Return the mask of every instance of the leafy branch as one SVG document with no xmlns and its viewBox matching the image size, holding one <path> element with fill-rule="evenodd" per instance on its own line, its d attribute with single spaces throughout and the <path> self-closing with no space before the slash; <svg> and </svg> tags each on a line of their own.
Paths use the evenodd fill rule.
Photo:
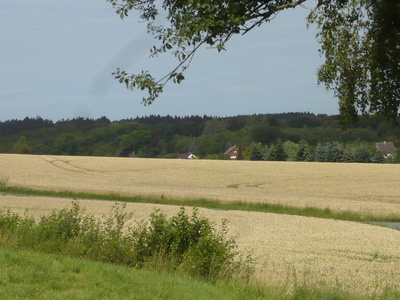
<svg viewBox="0 0 400 300">
<path fill-rule="evenodd" d="M 334 91 L 334 95 L 339 99 L 339 110 L 345 124 L 357 119 L 359 114 L 376 114 L 395 121 L 399 117 L 400 99 L 400 66 L 399 62 L 400 52 L 400 20 L 399 16 L 400 6 L 397 0 L 319 0 L 309 17 L 309 23 L 315 23 L 320 32 L 316 36 L 321 46 L 320 53 L 325 56 L 325 63 L 318 69 L 318 81 Z M 137 88 L 148 91 L 149 96 L 143 98 L 144 105 L 151 104 L 163 91 L 164 85 L 170 81 L 180 84 L 185 78 L 183 74 L 189 66 L 195 53 L 204 43 L 222 52 L 227 42 L 235 34 L 244 34 L 270 21 L 281 11 L 301 6 L 308 0 L 218 0 L 165 0 L 161 1 L 149 0 L 106 0 L 111 3 L 121 18 L 128 16 L 129 11 L 135 10 L 141 13 L 140 18 L 148 22 L 148 33 L 153 34 L 162 46 L 151 48 L 151 57 L 166 52 L 171 52 L 180 61 L 173 70 L 157 81 L 147 71 L 137 75 L 131 75 L 118 69 L 114 75 L 121 83 L 125 83 L 129 89 Z M 160 10 L 166 13 L 167 27 L 152 25 L 157 17 L 161 18 Z"/>
<path fill-rule="evenodd" d="M 157 57 L 160 53 L 171 52 L 179 61 L 176 67 L 162 78 L 157 80 L 147 71 L 132 75 L 119 69 L 112 74 L 121 83 L 125 83 L 126 87 L 131 90 L 136 88 L 147 92 L 148 96 L 142 98 L 142 103 L 149 106 L 163 91 L 164 87 L 169 81 L 180 84 L 185 78 L 183 74 L 189 67 L 195 54 L 202 45 L 207 44 L 220 51 L 225 50 L 225 45 L 234 34 L 245 34 L 254 28 L 269 20 L 273 16 L 281 10 L 295 7 L 306 1 L 277 0 L 265 1 L 260 4 L 259 1 L 247 1 L 243 0 L 235 1 L 226 0 L 216 1 L 185 0 L 181 1 L 162 1 L 162 9 L 168 13 L 169 27 L 157 26 L 152 23 L 159 13 L 154 0 L 106 0 L 111 3 L 121 18 L 125 18 L 131 10 L 141 11 L 141 19 L 148 21 L 147 32 L 153 35 L 155 39 L 160 41 L 161 46 L 150 49 L 151 57 Z M 245 24 L 252 22 L 250 26 Z"/>
</svg>

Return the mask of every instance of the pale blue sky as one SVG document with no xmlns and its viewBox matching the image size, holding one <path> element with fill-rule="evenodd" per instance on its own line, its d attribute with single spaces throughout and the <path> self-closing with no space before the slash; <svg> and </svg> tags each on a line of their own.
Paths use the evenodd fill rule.
<svg viewBox="0 0 400 300">
<path fill-rule="evenodd" d="M 177 63 L 171 54 L 166 54 L 156 59 L 148 58 L 153 41 L 146 33 L 145 25 L 133 15 L 123 20 L 112 10 L 111 5 L 103 0 L 0 0 L 0 121 L 38 116 L 55 120 L 73 118 L 78 116 L 94 118 L 105 116 L 113 120 L 153 114 L 186 116 L 193 115 L 230 116 L 248 114 L 294 112 L 305 112 L 338 114 L 337 99 L 322 86 L 318 87 L 315 73 L 322 60 L 319 56 L 314 27 L 307 30 L 305 18 L 310 10 L 299 8 L 281 13 L 270 23 L 258 28 L 244 36 L 236 36 L 228 43 L 226 52 L 219 53 L 211 49 L 203 49 L 197 54 L 185 75 L 187 79 L 180 85 L 171 84 L 154 104 L 146 107 L 141 104 L 142 95 L 138 92 L 131 92 L 114 80 L 111 74 L 118 67 L 134 73 L 146 69 L 155 74 L 164 75 Z M 305 6 L 312 8 L 315 0 L 310 0 Z"/>
</svg>

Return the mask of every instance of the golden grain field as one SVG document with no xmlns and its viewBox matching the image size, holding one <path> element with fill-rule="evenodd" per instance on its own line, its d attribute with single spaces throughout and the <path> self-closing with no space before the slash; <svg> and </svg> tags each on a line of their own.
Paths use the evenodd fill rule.
<svg viewBox="0 0 400 300">
<path fill-rule="evenodd" d="M 317 286 L 338 287 L 355 294 L 366 295 L 381 294 L 386 287 L 400 289 L 400 231 L 381 227 L 351 222 L 320 219 L 307 217 L 282 215 L 265 213 L 200 209 L 200 215 L 209 218 L 218 224 L 224 219 L 228 220 L 229 234 L 235 238 L 240 252 L 244 254 L 252 253 L 256 263 L 256 280 L 269 285 L 292 285 L 305 283 L 310 286 Z M 71 207 L 71 200 L 65 199 L 42 197 L 0 196 L 0 207 L 9 208 L 14 212 L 24 213 L 26 208 L 29 208 L 29 214 L 37 217 L 59 209 Z M 170 216 L 175 215 L 180 207 L 163 205 L 127 203 L 126 212 L 133 212 L 133 219 L 129 225 L 133 226 L 138 222 L 146 219 L 157 207 Z M 109 201 L 81 200 L 80 205 L 93 215 L 100 217 L 109 212 L 114 203 Z M 187 208 L 187 212 L 191 213 L 191 208 Z"/>
<path fill-rule="evenodd" d="M 309 163 L 226 161 L 142 159 L 47 156 L 13 155 L 0 154 L 0 178 L 7 179 L 9 184 L 36 188 L 133 195 L 138 194 L 175 197 L 206 198 L 225 200 L 278 203 L 302 207 L 306 206 L 327 207 L 338 210 L 366 211 L 385 215 L 400 212 L 399 180 L 400 166 L 394 165 Z M 228 219 L 228 229 L 235 238 L 242 253 L 253 253 L 256 263 L 258 280 L 270 284 L 299 283 L 342 288 L 353 293 L 366 294 L 381 293 L 385 287 L 400 289 L 400 231 L 359 223 L 265 213 L 200 209 L 200 214 L 218 223 L 224 218 Z M 0 208 L 10 208 L 14 211 L 22 212 L 30 207 L 30 213 L 39 216 L 70 205 L 71 200 L 43 197 L 29 197 L 0 195 Z M 180 207 L 148 204 L 137 204 L 129 203 L 126 210 L 134 212 L 133 222 L 147 218 L 155 208 L 160 208 L 169 215 L 175 214 Z M 90 213 L 100 216 L 110 211 L 113 202 L 87 200 L 79 202 Z"/>
<path fill-rule="evenodd" d="M 232 201 L 265 202 L 301 207 L 309 206 L 337 210 L 361 211 L 381 215 L 400 214 L 400 165 L 376 164 L 354 164 L 279 162 L 184 160 L 118 158 L 51 156 L 43 156 L 0 154 L 0 177 L 9 179 L 9 184 L 42 189 L 67 190 L 101 193 L 116 193 L 126 195 L 149 195 L 179 198 L 205 198 Z"/>
</svg>

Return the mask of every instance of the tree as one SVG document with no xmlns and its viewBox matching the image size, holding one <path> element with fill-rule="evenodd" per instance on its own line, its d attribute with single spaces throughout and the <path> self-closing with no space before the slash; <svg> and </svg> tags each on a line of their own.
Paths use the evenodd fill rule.
<svg viewBox="0 0 400 300">
<path fill-rule="evenodd" d="M 343 122 L 354 121 L 359 112 L 382 115 L 391 120 L 397 119 L 400 103 L 399 56 L 400 26 L 400 7 L 397 0 L 319 0 L 317 6 L 309 15 L 309 22 L 317 24 L 319 30 L 318 39 L 321 44 L 321 52 L 325 57 L 325 63 L 318 71 L 318 81 L 325 84 L 328 89 L 333 89 L 338 98 Z M 164 52 L 171 52 L 178 60 L 177 67 L 160 79 L 156 79 L 147 71 L 137 74 L 130 75 L 126 71 L 118 69 L 114 74 L 115 78 L 132 90 L 136 88 L 148 91 L 148 97 L 143 98 L 144 105 L 150 104 L 159 96 L 168 80 L 179 84 L 185 78 L 183 74 L 190 64 L 196 51 L 205 44 L 222 51 L 231 37 L 237 34 L 245 34 L 251 30 L 272 20 L 276 14 L 282 11 L 300 6 L 308 0 L 266 0 L 262 1 L 248 0 L 166 0 L 158 2 L 153 0 L 106 0 L 111 3 L 121 18 L 127 17 L 131 10 L 140 11 L 140 18 L 147 22 L 148 31 L 161 43 L 151 49 L 151 56 L 155 57 Z M 158 25 L 157 20 L 167 18 L 167 25 Z"/>
<path fill-rule="evenodd" d="M 197 151 L 197 146 L 193 141 L 188 148 L 188 153 L 190 153 L 195 154 Z"/>
<path fill-rule="evenodd" d="M 13 145 L 12 152 L 18 154 L 29 154 L 31 151 L 28 145 L 27 140 L 25 136 L 21 136 L 17 142 Z"/>
<path fill-rule="evenodd" d="M 372 157 L 375 153 L 372 150 L 368 145 L 364 143 L 360 143 L 358 147 L 356 149 L 354 153 L 353 160 L 354 162 L 367 163 L 372 162 Z"/>
<path fill-rule="evenodd" d="M 265 160 L 272 161 L 284 161 L 287 159 L 287 155 L 285 152 L 283 144 L 281 140 L 279 138 L 275 143 L 271 144 L 271 145 L 266 152 L 265 156 Z"/>
<path fill-rule="evenodd" d="M 320 162 L 341 162 L 343 161 L 344 149 L 343 145 L 338 142 L 328 142 L 326 143 L 319 143 L 316 148 L 315 159 L 315 161 Z"/>
<path fill-rule="evenodd" d="M 174 147 L 174 151 L 180 153 L 184 153 L 188 152 L 191 153 L 195 153 L 188 150 L 194 142 L 194 138 L 185 136 L 175 135 L 174 138 L 175 143 Z"/>
<path fill-rule="evenodd" d="M 289 140 L 287 140 L 287 141 L 283 143 L 283 147 L 285 154 L 286 152 L 287 160 L 291 161 L 295 161 L 296 155 L 298 151 L 298 144 L 295 143 Z"/>
<path fill-rule="evenodd" d="M 397 120 L 400 103 L 400 66 L 399 62 L 400 54 L 400 4 L 398 0 L 335 0 L 333 1 L 320 1 L 321 6 L 310 14 L 309 19 L 310 23 L 316 23 L 320 31 L 317 36 L 321 46 L 321 54 L 325 56 L 325 63 L 318 69 L 318 81 L 326 85 L 327 89 L 332 89 L 339 100 L 339 107 L 343 123 L 356 120 L 358 114 L 376 114 L 384 117 L 389 120 Z"/>
<path fill-rule="evenodd" d="M 55 139 L 54 146 L 55 154 L 60 155 L 75 155 L 77 150 L 77 145 L 75 135 L 72 133 L 66 133 L 59 136 Z"/>
<path fill-rule="evenodd" d="M 259 161 L 263 159 L 264 151 L 265 153 L 265 147 L 261 144 L 263 143 L 258 143 L 252 142 L 248 148 L 246 149 L 249 154 L 249 159 L 253 161 Z"/>
<path fill-rule="evenodd" d="M 295 159 L 295 161 L 312 161 L 312 153 L 310 147 L 305 140 L 301 140 L 298 145 L 296 154 Z"/>
<path fill-rule="evenodd" d="M 227 120 L 216 118 L 211 119 L 213 120 L 206 121 L 204 130 L 203 131 L 203 136 L 208 137 L 206 138 L 213 136 L 213 135 L 221 133 L 227 130 L 228 122 Z"/>
<path fill-rule="evenodd" d="M 119 142 L 120 152 L 119 156 L 127 157 L 134 152 L 139 155 L 139 151 L 149 148 L 152 144 L 153 139 L 151 133 L 147 130 L 135 130 L 135 131 L 120 136 L 117 138 L 121 141 Z"/>
</svg>

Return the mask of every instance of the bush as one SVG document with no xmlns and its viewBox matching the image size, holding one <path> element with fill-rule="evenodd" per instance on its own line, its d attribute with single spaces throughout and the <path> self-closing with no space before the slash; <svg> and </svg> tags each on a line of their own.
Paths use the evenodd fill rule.
<svg viewBox="0 0 400 300">
<path fill-rule="evenodd" d="M 61 240 L 69 240 L 74 238 L 78 236 L 81 230 L 81 225 L 82 217 L 81 217 L 79 204 L 73 201 L 71 209 L 63 209 L 58 212 L 54 211 L 51 215 L 42 217 L 38 225 L 38 236 L 41 238 L 39 239 L 44 241 L 52 239 Z"/>
<path fill-rule="evenodd" d="M 0 245 L 7 245 L 11 246 L 18 245 L 21 240 L 30 240 L 32 236 L 32 231 L 35 226 L 35 221 L 33 218 L 26 215 L 23 217 L 17 214 L 9 212 L 10 210 L 5 211 L 7 212 L 0 211 Z"/>
<path fill-rule="evenodd" d="M 245 270 L 248 274 L 251 269 L 249 259 L 241 260 L 236 250 L 235 242 L 227 237 L 226 221 L 222 223 L 222 231 L 217 231 L 214 224 L 207 219 L 199 217 L 196 207 L 191 216 L 186 215 L 185 209 L 181 208 L 177 215 L 169 219 L 160 211 L 156 211 L 150 215 L 150 224 L 141 224 L 135 228 L 126 228 L 126 222 L 132 215 L 124 212 L 125 205 L 114 205 L 109 217 L 105 217 L 102 221 L 84 213 L 77 202 L 73 202 L 71 209 L 63 209 L 41 218 L 39 222 L 26 215 L 22 217 L 9 211 L 0 213 L 0 242 L 5 245 L 38 250 L 50 253 L 61 253 L 104 262 L 123 264 L 139 267 L 153 267 L 177 270 L 213 281 L 219 277 L 230 277 L 240 269 Z"/>
<path fill-rule="evenodd" d="M 140 262 L 145 262 L 158 256 L 162 256 L 169 261 L 174 263 L 174 267 L 183 270 L 192 275 L 196 275 L 210 279 L 214 279 L 222 274 L 231 276 L 236 268 L 241 267 L 234 259 L 237 255 L 235 241 L 226 238 L 227 232 L 226 222 L 222 222 L 222 228 L 221 232 L 217 232 L 214 225 L 207 219 L 198 217 L 198 210 L 194 207 L 191 218 L 187 215 L 183 207 L 177 215 L 168 220 L 165 215 L 157 211 L 151 215 L 150 226 L 142 227 L 139 231 L 135 232 L 135 248 L 137 252 L 137 260 Z"/>
</svg>

